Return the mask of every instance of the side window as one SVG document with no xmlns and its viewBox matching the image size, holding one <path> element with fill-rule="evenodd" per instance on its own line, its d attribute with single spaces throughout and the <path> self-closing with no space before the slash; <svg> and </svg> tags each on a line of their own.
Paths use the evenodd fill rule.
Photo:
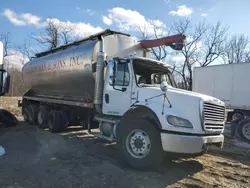
<svg viewBox="0 0 250 188">
<path fill-rule="evenodd" d="M 115 85 L 118 86 L 127 86 L 129 85 L 130 77 L 128 66 L 128 64 L 126 63 L 118 63 L 117 65 L 117 69 L 115 81 Z"/>
</svg>

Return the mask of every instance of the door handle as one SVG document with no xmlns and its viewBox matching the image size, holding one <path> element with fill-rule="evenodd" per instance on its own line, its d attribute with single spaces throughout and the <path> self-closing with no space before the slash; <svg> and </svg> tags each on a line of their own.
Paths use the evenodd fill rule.
<svg viewBox="0 0 250 188">
<path fill-rule="evenodd" d="M 105 101 L 108 105 L 109 101 L 109 94 L 105 94 Z"/>
</svg>

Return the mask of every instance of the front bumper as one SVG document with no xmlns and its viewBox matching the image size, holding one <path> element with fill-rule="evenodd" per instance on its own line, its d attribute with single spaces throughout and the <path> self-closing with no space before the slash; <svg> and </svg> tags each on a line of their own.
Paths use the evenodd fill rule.
<svg viewBox="0 0 250 188">
<path fill-rule="evenodd" d="M 204 151 L 206 147 L 206 145 L 220 145 L 222 148 L 224 141 L 224 137 L 222 134 L 218 135 L 208 136 L 200 136 L 184 135 L 165 133 L 161 133 L 161 138 L 163 150 L 169 152 L 192 154 L 200 153 Z"/>
</svg>

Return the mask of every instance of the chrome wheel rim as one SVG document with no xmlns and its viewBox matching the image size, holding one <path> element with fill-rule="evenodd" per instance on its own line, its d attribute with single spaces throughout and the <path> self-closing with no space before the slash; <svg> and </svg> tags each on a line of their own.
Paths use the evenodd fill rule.
<svg viewBox="0 0 250 188">
<path fill-rule="evenodd" d="M 143 158 L 147 156 L 150 151 L 151 147 L 151 142 L 149 137 L 144 131 L 140 130 L 132 130 L 128 135 L 126 139 L 126 148 L 128 152 L 132 157 L 137 158 Z"/>
<path fill-rule="evenodd" d="M 242 129 L 242 133 L 246 139 L 247 138 L 249 141 L 250 139 L 250 123 L 243 125 Z"/>
</svg>

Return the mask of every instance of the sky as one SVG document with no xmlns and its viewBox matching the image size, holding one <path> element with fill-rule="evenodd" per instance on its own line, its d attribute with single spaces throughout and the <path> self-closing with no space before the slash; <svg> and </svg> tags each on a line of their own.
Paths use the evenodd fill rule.
<svg viewBox="0 0 250 188">
<path fill-rule="evenodd" d="M 25 41 L 30 40 L 30 36 L 38 35 L 43 30 L 45 21 L 48 17 L 59 23 L 70 24 L 76 28 L 75 35 L 81 38 L 108 28 L 121 31 L 132 34 L 134 36 L 139 36 L 135 30 L 135 26 L 142 25 L 146 25 L 153 22 L 160 26 L 168 27 L 173 21 L 187 17 L 194 23 L 204 20 L 212 24 L 220 21 L 226 26 L 230 26 L 230 33 L 239 34 L 244 34 L 250 36 L 250 26 L 249 22 L 250 14 L 250 0 L 162 0 L 128 0 L 124 1 L 116 0 L 97 1 L 75 0 L 42 0 L 38 1 L 32 0 L 2 0 L 0 4 L 0 33 L 7 32 L 11 33 L 12 48 L 21 44 Z M 31 40 L 31 45 L 37 45 L 34 40 Z M 20 56 L 19 51 L 16 56 Z"/>
</svg>

